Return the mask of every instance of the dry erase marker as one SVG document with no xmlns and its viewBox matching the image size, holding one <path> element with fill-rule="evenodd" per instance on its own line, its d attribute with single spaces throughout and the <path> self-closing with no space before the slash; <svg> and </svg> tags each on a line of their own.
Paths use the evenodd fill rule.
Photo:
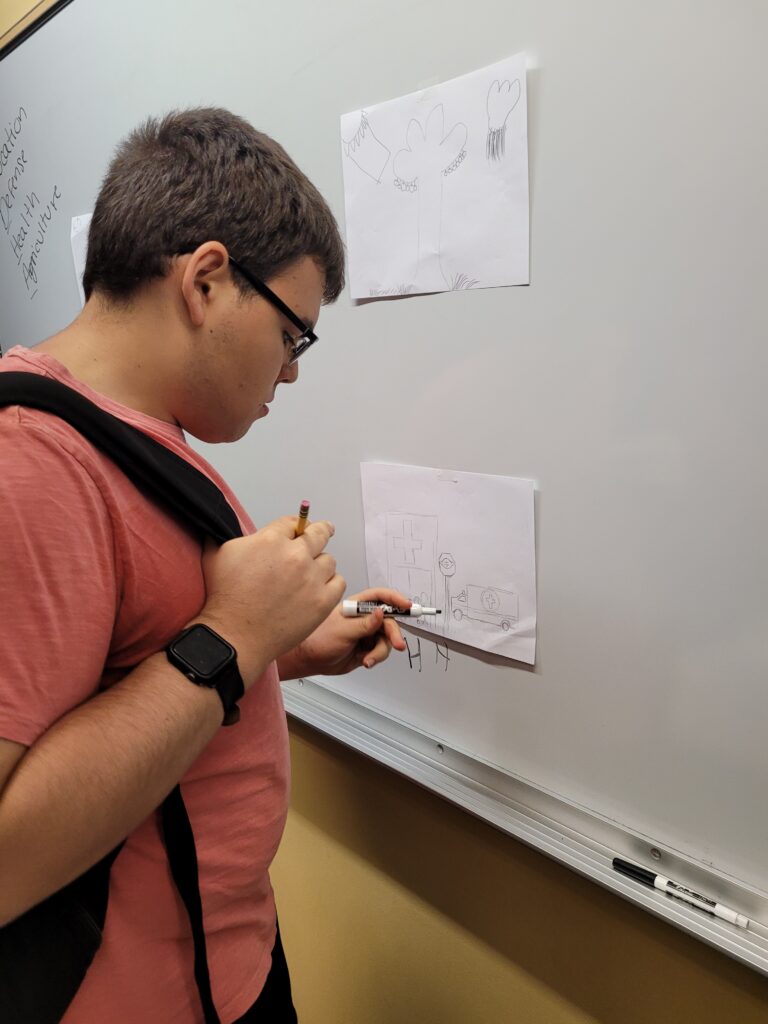
<svg viewBox="0 0 768 1024">
<path fill-rule="evenodd" d="M 383 609 L 385 617 L 401 616 L 412 617 L 418 617 L 426 615 L 437 615 L 442 613 L 440 609 L 425 607 L 414 602 L 410 608 L 401 608 L 378 601 L 365 601 L 343 600 L 341 610 L 343 616 L 348 617 L 367 615 L 378 609 Z"/>
<path fill-rule="evenodd" d="M 685 902 L 713 916 L 743 928 L 747 928 L 750 920 L 745 916 L 734 911 L 659 874 L 615 857 L 612 862 L 614 869 L 630 878 L 653 887 Z"/>
<path fill-rule="evenodd" d="M 295 530 L 295 537 L 300 537 L 303 533 L 307 525 L 310 506 L 309 501 L 303 500 L 300 505 Z"/>
</svg>

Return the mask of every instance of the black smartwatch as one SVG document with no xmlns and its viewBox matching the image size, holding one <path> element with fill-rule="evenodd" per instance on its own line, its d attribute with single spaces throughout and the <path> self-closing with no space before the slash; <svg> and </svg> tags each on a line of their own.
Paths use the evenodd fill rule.
<svg viewBox="0 0 768 1024">
<path fill-rule="evenodd" d="M 244 695 L 244 685 L 237 663 L 237 653 L 235 648 L 205 624 L 197 623 L 187 628 L 166 647 L 167 659 L 194 683 L 217 691 L 225 711 L 223 725 L 233 725 L 239 720 L 240 712 L 236 702 Z"/>
</svg>

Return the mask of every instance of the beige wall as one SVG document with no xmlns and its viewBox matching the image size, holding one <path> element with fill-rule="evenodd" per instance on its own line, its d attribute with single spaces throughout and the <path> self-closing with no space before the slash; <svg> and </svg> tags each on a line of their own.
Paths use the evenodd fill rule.
<svg viewBox="0 0 768 1024">
<path fill-rule="evenodd" d="M 295 791 L 287 831 L 273 873 L 285 943 L 292 966 L 296 1001 L 302 1024 L 639 1024 L 764 1024 L 768 1021 L 768 980 L 747 969 L 368 760 L 299 724 L 291 725 Z"/>
<path fill-rule="evenodd" d="M 37 3 L 33 3 L 28 0 L 0 0 L 0 50 L 36 18 L 40 16 L 54 4 L 55 0 L 41 0 Z"/>
<path fill-rule="evenodd" d="M 768 981 L 387 771 L 303 727 L 292 726 L 294 796 L 286 835 L 273 872 L 302 1024 L 662 1024 L 768 1024 Z M 29 20 L 51 6 L 52 0 L 35 5 L 26 0 L 0 0 L 0 46 L 5 45 Z"/>
</svg>

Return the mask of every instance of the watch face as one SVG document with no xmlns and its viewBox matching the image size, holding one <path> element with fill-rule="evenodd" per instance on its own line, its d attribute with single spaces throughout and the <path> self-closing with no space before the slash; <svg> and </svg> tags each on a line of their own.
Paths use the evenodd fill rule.
<svg viewBox="0 0 768 1024">
<path fill-rule="evenodd" d="M 182 660 L 199 676 L 204 678 L 216 675 L 226 664 L 234 659 L 234 651 L 231 646 L 202 625 L 192 626 L 188 633 L 177 640 L 173 647 L 175 655 Z"/>
</svg>

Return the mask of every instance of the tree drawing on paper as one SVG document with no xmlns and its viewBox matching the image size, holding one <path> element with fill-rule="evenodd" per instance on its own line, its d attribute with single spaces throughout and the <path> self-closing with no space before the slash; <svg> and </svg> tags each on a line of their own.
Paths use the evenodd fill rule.
<svg viewBox="0 0 768 1024">
<path fill-rule="evenodd" d="M 396 187 L 403 191 L 417 194 L 418 208 L 417 279 L 419 289 L 441 291 L 452 284 L 444 275 L 440 264 L 444 181 L 447 177 L 457 170 L 466 157 L 467 127 L 459 121 L 446 132 L 443 104 L 438 104 L 429 114 L 424 125 L 417 119 L 411 119 L 406 130 L 406 146 L 396 153 L 393 164 Z"/>
<path fill-rule="evenodd" d="M 500 83 L 497 79 L 491 84 L 487 97 L 488 131 L 486 143 L 486 156 L 489 161 L 497 162 L 503 158 L 505 151 L 505 141 L 507 120 L 519 101 L 521 94 L 521 84 L 518 78 L 512 82 L 505 80 Z"/>
</svg>

